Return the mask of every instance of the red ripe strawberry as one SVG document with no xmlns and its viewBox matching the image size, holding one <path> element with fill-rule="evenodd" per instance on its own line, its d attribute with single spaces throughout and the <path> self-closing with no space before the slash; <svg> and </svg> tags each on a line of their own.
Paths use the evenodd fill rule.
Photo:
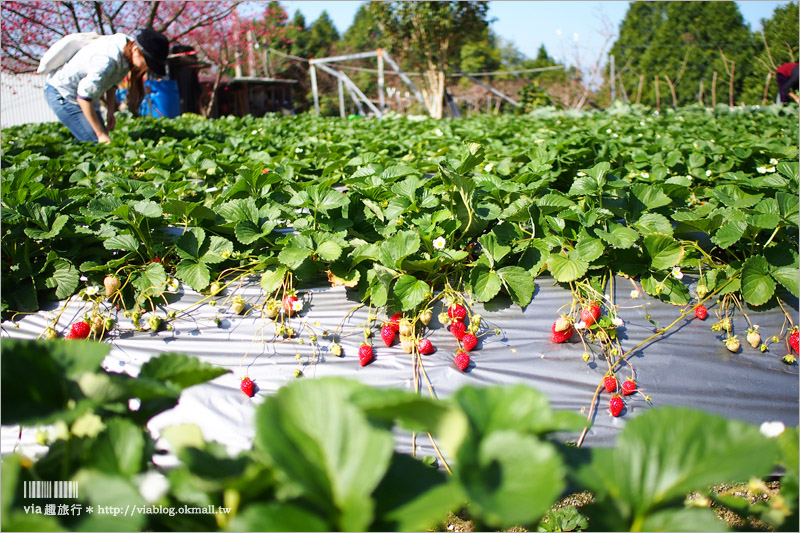
<svg viewBox="0 0 800 533">
<path fill-rule="evenodd" d="M 604 380 L 603 384 L 607 392 L 611 393 L 615 391 L 617 387 L 617 381 L 615 377 L 611 376 L 607 376 Z"/>
<path fill-rule="evenodd" d="M 462 340 L 466 333 L 466 326 L 460 321 L 455 321 L 450 324 L 450 331 L 458 340 Z"/>
<path fill-rule="evenodd" d="M 429 339 L 421 339 L 419 342 L 417 347 L 420 354 L 425 355 L 431 355 L 434 351 L 434 347 Z"/>
<path fill-rule="evenodd" d="M 360 365 L 365 366 L 372 361 L 374 356 L 372 347 L 368 344 L 364 343 L 360 347 L 358 351 Z"/>
<path fill-rule="evenodd" d="M 463 350 L 458 350 L 455 354 L 455 358 L 454 360 L 456 365 L 461 371 L 465 371 L 468 366 L 469 366 L 470 362 L 470 358 L 468 354 Z"/>
<path fill-rule="evenodd" d="M 394 338 L 395 340 L 396 331 L 392 325 L 387 323 L 382 326 L 381 331 L 381 337 L 388 348 L 393 344 Z"/>
<path fill-rule="evenodd" d="M 476 346 L 478 342 L 477 338 L 474 334 L 470 333 L 465 333 L 461 339 L 462 344 L 465 351 L 469 352 L 473 350 Z"/>
<path fill-rule="evenodd" d="M 800 335 L 799 331 L 797 327 L 792 329 L 792 330 L 789 336 L 789 344 L 792 350 L 796 353 L 800 353 L 798 349 L 800 340 Z"/>
<path fill-rule="evenodd" d="M 86 339 L 89 335 L 91 331 L 91 327 L 88 323 L 84 321 L 73 323 L 70 330 L 65 337 L 67 339 Z"/>
<path fill-rule="evenodd" d="M 248 377 L 244 377 L 241 381 L 240 386 L 241 391 L 248 397 L 253 397 L 255 393 L 255 385 L 253 381 Z"/>
<path fill-rule="evenodd" d="M 466 309 L 461 305 L 456 303 L 448 307 L 448 316 L 453 320 L 463 321 L 466 316 Z"/>
<path fill-rule="evenodd" d="M 574 329 L 568 318 L 561 317 L 554 322 L 551 331 L 551 338 L 554 343 L 562 343 L 568 340 L 573 335 Z"/>
<path fill-rule="evenodd" d="M 594 324 L 601 315 L 601 310 L 600 306 L 597 302 L 593 302 L 588 306 L 583 308 L 580 312 L 580 320 L 586 324 L 586 327 L 589 327 Z"/>
<path fill-rule="evenodd" d="M 292 294 L 287 294 L 282 300 L 282 307 L 287 316 L 292 316 L 295 312 L 295 304 L 299 301 L 296 295 Z"/>
<path fill-rule="evenodd" d="M 390 317 L 389 322 L 389 323 L 394 330 L 395 332 L 399 331 L 399 322 L 403 317 L 402 313 L 395 313 Z"/>
<path fill-rule="evenodd" d="M 612 416 L 617 417 L 619 416 L 624 406 L 624 403 L 620 396 L 615 393 L 610 400 L 609 404 L 609 408 Z"/>
<path fill-rule="evenodd" d="M 621 388 L 622 390 L 622 394 L 626 396 L 632 394 L 636 391 L 636 381 L 631 378 L 627 378 L 622 384 Z"/>
<path fill-rule="evenodd" d="M 701 320 L 705 320 L 708 314 L 707 309 L 704 305 L 700 305 L 695 308 L 695 314 L 697 318 Z"/>
</svg>

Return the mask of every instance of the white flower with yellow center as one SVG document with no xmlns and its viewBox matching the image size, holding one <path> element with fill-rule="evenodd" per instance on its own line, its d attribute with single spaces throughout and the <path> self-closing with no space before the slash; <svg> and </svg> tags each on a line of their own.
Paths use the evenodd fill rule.
<svg viewBox="0 0 800 533">
<path fill-rule="evenodd" d="M 705 174 L 708 178 L 709 177 L 712 175 L 712 171 L 710 170 L 706 170 Z"/>
<path fill-rule="evenodd" d="M 493 166 L 491 163 L 484 165 L 484 171 L 487 172 L 491 172 L 493 168 Z"/>
<path fill-rule="evenodd" d="M 445 238 L 440 236 L 434 240 L 432 244 L 434 248 L 434 249 L 439 250 L 443 249 L 446 245 L 446 240 Z"/>
<path fill-rule="evenodd" d="M 778 436 L 784 432 L 786 428 L 782 422 L 778 421 L 771 422 L 766 422 L 762 423 L 759 429 L 762 434 L 768 438 L 774 438 Z"/>
<path fill-rule="evenodd" d="M 757 166 L 757 172 L 760 174 L 764 174 L 767 172 L 767 168 L 763 166 L 759 166 L 758 168 Z"/>
<path fill-rule="evenodd" d="M 620 327 L 624 325 L 624 321 L 620 318 L 618 317 L 616 317 L 611 320 L 612 324 L 616 327 Z"/>
<path fill-rule="evenodd" d="M 96 295 L 99 291 L 100 290 L 99 286 L 93 285 L 92 286 L 88 286 L 85 291 L 86 296 L 92 296 Z"/>
<path fill-rule="evenodd" d="M 634 289 L 635 290 L 631 290 L 630 294 L 630 298 L 633 299 L 637 299 L 641 296 L 640 295 L 639 291 Z"/>
<path fill-rule="evenodd" d="M 178 280 L 174 278 L 170 278 L 167 282 L 167 288 L 168 292 L 175 293 L 179 291 L 180 285 Z"/>
<path fill-rule="evenodd" d="M 672 268 L 672 274 L 675 278 L 679 280 L 683 278 L 683 274 L 681 271 L 680 267 L 676 266 Z"/>
<path fill-rule="evenodd" d="M 771 166 L 772 164 L 773 166 L 778 164 L 778 160 L 774 158 L 771 158 L 769 162 Z"/>
<path fill-rule="evenodd" d="M 291 307 L 293 311 L 297 312 L 302 310 L 303 308 L 303 304 L 302 300 L 298 300 L 291 303 Z"/>
</svg>

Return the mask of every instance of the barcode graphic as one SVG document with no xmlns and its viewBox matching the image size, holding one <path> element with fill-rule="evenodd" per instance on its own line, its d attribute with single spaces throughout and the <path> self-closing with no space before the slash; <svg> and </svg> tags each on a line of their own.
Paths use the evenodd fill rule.
<svg viewBox="0 0 800 533">
<path fill-rule="evenodd" d="M 33 499 L 55 499 L 78 498 L 78 483 L 74 481 L 26 481 L 23 485 L 23 493 L 24 498 Z"/>
</svg>

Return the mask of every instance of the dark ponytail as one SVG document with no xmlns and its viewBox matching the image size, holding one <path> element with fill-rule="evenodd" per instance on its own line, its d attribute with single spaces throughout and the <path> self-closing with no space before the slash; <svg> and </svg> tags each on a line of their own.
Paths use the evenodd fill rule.
<svg viewBox="0 0 800 533">
<path fill-rule="evenodd" d="M 128 110 L 135 116 L 139 116 L 139 107 L 144 97 L 144 76 L 147 71 L 146 67 L 143 69 L 138 69 L 134 66 L 133 59 L 133 48 L 137 45 L 132 41 L 128 41 L 125 46 L 123 52 L 124 57 L 131 66 L 129 88 L 127 94 L 127 102 Z"/>
</svg>

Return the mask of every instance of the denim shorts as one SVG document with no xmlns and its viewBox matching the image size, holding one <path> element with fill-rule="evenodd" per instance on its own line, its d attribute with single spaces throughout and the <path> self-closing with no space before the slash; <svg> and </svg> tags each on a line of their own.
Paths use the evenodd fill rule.
<svg viewBox="0 0 800 533">
<path fill-rule="evenodd" d="M 67 101 L 56 89 L 46 83 L 44 91 L 47 102 L 58 118 L 69 130 L 77 140 L 97 143 L 97 136 L 82 111 L 79 105 Z M 99 104 L 94 101 L 94 109 L 101 124 L 105 124 L 99 112 Z"/>
</svg>

